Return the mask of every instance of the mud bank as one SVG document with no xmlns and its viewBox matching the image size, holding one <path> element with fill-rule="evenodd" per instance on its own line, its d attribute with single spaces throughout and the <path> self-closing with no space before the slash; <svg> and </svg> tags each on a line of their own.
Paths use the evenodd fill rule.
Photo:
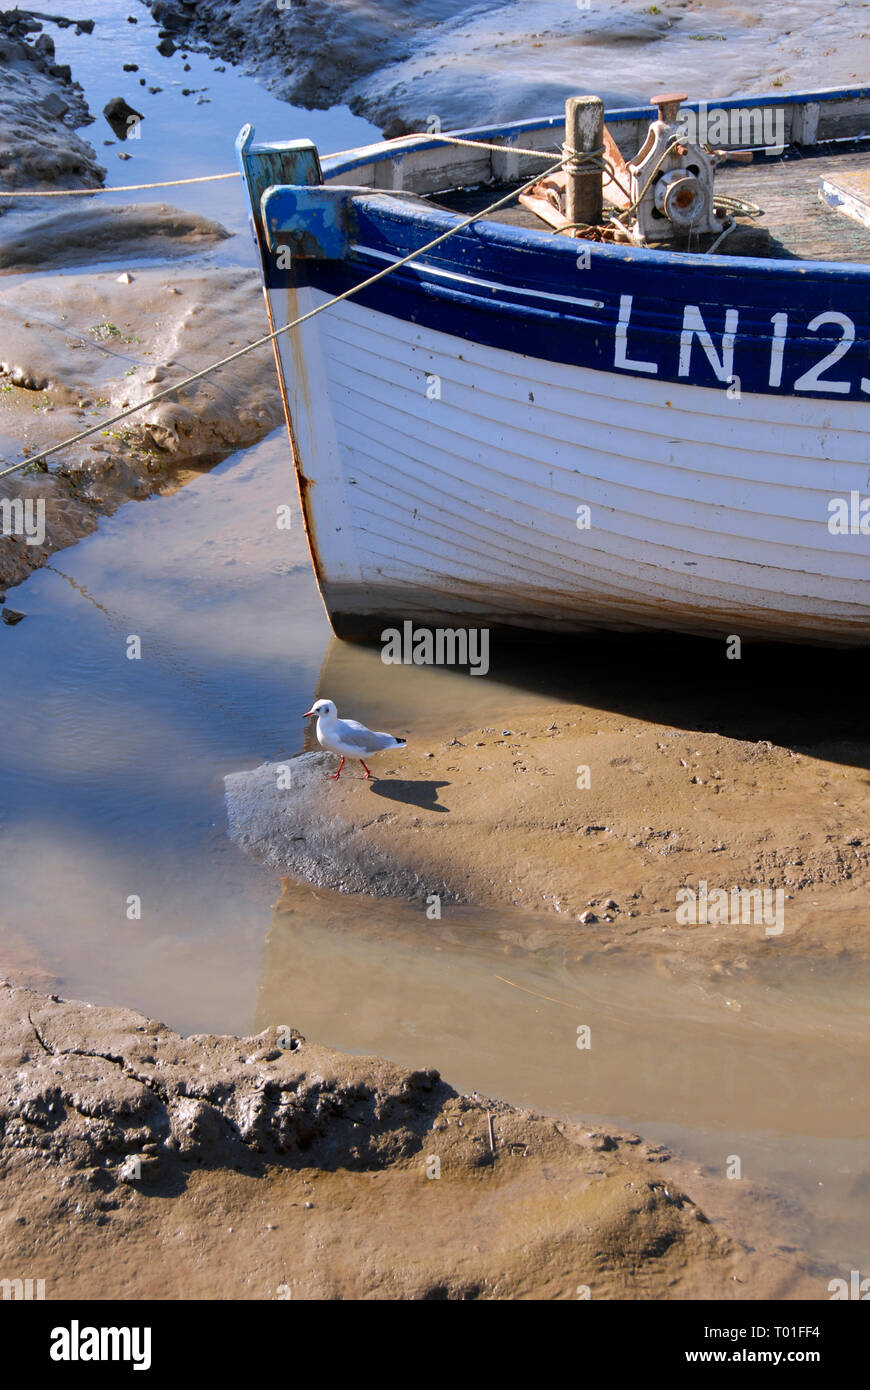
<svg viewBox="0 0 870 1390">
<path fill-rule="evenodd" d="M 643 102 L 656 90 L 684 90 L 693 97 L 842 85 L 862 79 L 860 52 L 870 50 L 865 12 L 861 7 L 820 5 L 818 0 L 797 0 L 785 10 L 771 5 L 751 10 L 724 0 L 664 0 L 660 6 L 634 0 L 584 8 L 559 0 L 506 0 L 490 6 L 471 0 L 429 0 L 411 5 L 395 0 L 372 6 L 362 0 L 314 0 L 277 10 L 273 0 L 200 0 L 196 7 L 171 0 L 152 0 L 151 10 L 169 32 L 242 64 L 285 100 L 316 108 L 341 102 L 380 125 L 389 136 L 427 127 L 433 115 L 446 127 L 536 116 L 559 109 L 568 95 L 594 89 L 612 104 Z"/>
<path fill-rule="evenodd" d="M 254 1038 L 179 1036 L 161 1024 L 125 1010 L 96 1007 L 0 985 L 0 1170 L 6 1198 L 0 1224 L 0 1271 L 4 1278 L 43 1278 L 48 1298 L 235 1298 L 576 1299 L 584 1286 L 591 1298 L 826 1298 L 827 1275 L 804 1256 L 777 1246 L 763 1196 L 747 1184 L 744 1199 L 753 1216 L 752 1248 L 725 1227 L 710 1222 L 667 1153 L 630 1134 L 559 1122 L 475 1095 L 459 1095 L 433 1069 L 410 1071 L 377 1058 L 346 1057 L 310 1043 L 290 1028 L 271 1028 Z M 713 1184 L 696 1180 L 716 1202 Z"/>
<path fill-rule="evenodd" d="M 0 273 L 17 277 L 4 287 L 4 330 L 0 353 L 0 428 L 7 456 L 16 448 L 32 455 L 144 399 L 268 331 L 256 272 L 182 261 L 212 246 L 228 235 L 219 224 L 163 204 L 112 207 L 101 200 L 100 205 L 33 222 L 0 240 Z M 19 533 L 0 536 L 0 585 L 16 584 L 57 550 L 93 530 L 99 518 L 126 501 L 178 486 L 186 469 L 207 467 L 232 451 L 255 443 L 280 422 L 281 410 L 271 351 L 262 349 L 238 360 L 231 368 L 90 437 L 49 460 L 49 472 L 18 473 L 0 482 L 0 497 L 45 502 L 45 532 L 38 544 Z M 56 270 L 98 259 L 116 263 L 111 270 L 56 274 Z M 143 256 L 160 257 L 161 265 L 139 267 Z"/>
<path fill-rule="evenodd" d="M 866 910 L 870 848 L 863 825 L 866 802 L 866 750 L 849 744 L 811 751 L 674 727 L 573 705 L 546 719 L 512 711 L 504 728 L 464 728 L 454 736 L 409 733 L 408 748 L 380 756 L 367 783 L 352 763 L 336 783 L 329 778 L 337 759 L 314 751 L 277 763 L 226 778 L 229 833 L 252 856 L 303 881 L 338 890 L 399 897 L 425 906 L 430 894 L 449 902 L 544 910 L 549 929 L 581 946 L 687 954 L 698 961 L 769 957 L 775 952 L 870 956 L 870 924 Z M 688 888 L 698 899 L 703 881 L 709 888 L 768 890 L 768 918 L 752 917 L 741 905 L 736 921 L 718 919 L 677 895 Z"/>
<path fill-rule="evenodd" d="M 106 170 L 98 161 L 93 147 L 75 132 L 93 120 L 79 84 L 72 80 L 69 67 L 54 63 L 54 43 L 39 21 L 29 16 L 27 11 L 0 11 L 0 187 L 7 189 L 45 186 L 67 188 L 101 186 Z M 0 199 L 0 216 L 7 211 L 13 200 Z"/>
</svg>

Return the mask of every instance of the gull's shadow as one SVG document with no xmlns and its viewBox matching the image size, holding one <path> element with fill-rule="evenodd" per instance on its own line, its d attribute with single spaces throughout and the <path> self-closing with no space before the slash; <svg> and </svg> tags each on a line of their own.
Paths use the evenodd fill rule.
<svg viewBox="0 0 870 1390">
<path fill-rule="evenodd" d="M 441 787 L 449 786 L 450 782 L 396 780 L 376 779 L 370 781 L 370 789 L 372 793 L 397 801 L 442 813 L 450 811 L 448 807 L 438 804 L 438 792 Z"/>
</svg>

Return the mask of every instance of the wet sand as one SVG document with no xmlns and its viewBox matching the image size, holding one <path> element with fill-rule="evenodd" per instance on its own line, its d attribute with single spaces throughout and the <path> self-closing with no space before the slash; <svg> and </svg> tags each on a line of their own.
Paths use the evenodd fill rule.
<svg viewBox="0 0 870 1390">
<path fill-rule="evenodd" d="M 661 639 L 582 643 L 583 671 L 561 666 L 553 644 L 495 653 L 493 674 L 483 678 L 383 664 L 378 650 L 332 646 L 316 693 L 361 720 L 408 738 L 408 748 L 372 758 L 372 782 L 351 762 L 337 783 L 327 779 L 338 759 L 319 750 L 290 761 L 292 788 L 282 789 L 269 765 L 226 781 L 230 830 L 246 851 L 277 869 L 326 888 L 384 894 L 423 904 L 430 893 L 451 901 L 541 911 L 553 931 L 578 943 L 710 963 L 798 955 L 870 955 L 866 813 L 869 748 L 862 714 L 869 665 L 866 654 L 746 647 L 740 661 L 728 661 L 725 644 Z M 767 892 L 768 916 L 729 913 L 733 888 Z M 729 916 L 692 911 L 684 890 L 702 893 L 727 892 Z M 825 680 L 809 675 L 822 662 Z"/>
<path fill-rule="evenodd" d="M 25 1278 L 37 1265 L 49 1298 L 485 1299 L 683 1298 L 826 1298 L 830 1271 L 777 1242 L 773 1209 L 762 1194 L 749 1190 L 753 1236 L 741 1240 L 722 1221 L 714 1227 L 683 1181 L 716 1201 L 715 1185 L 680 1170 L 665 1151 L 630 1134 L 555 1121 L 478 1096 L 459 1095 L 432 1070 L 409 1071 L 378 1059 L 343 1057 L 280 1028 L 249 1038 L 181 1037 L 144 1016 L 18 991 L 0 983 L 0 1169 L 7 1201 L 1 1240 L 4 1275 Z"/>
<path fill-rule="evenodd" d="M 316 107 L 346 101 L 354 111 L 378 123 L 389 136 L 432 128 L 433 117 L 446 129 L 540 116 L 561 109 L 567 96 L 594 90 L 612 105 L 645 103 L 653 92 L 681 90 L 694 99 L 773 90 L 796 91 L 863 81 L 870 42 L 864 8 L 844 4 L 831 8 L 812 0 L 793 0 L 786 8 L 770 4 L 751 8 L 731 0 L 665 0 L 659 6 L 633 0 L 581 7 L 568 0 L 505 0 L 484 6 L 471 0 L 429 0 L 409 6 L 401 0 L 385 0 L 374 7 L 361 0 L 315 0 L 277 12 L 261 0 L 242 0 L 229 10 L 222 0 L 199 0 L 193 19 L 182 6 L 171 6 L 180 30 L 192 41 L 244 64 L 283 98 Z"/>
<path fill-rule="evenodd" d="M 221 225 L 163 204 L 121 208 L 103 203 L 68 215 L 38 220 L 4 240 L 0 225 L 0 273 L 10 278 L 2 288 L 5 318 L 0 357 L 0 432 L 8 455 L 22 449 L 31 455 L 96 424 L 269 331 L 256 271 L 209 266 L 189 259 L 228 236 Z M 51 471 L 12 475 L 0 482 L 0 495 L 45 502 L 45 536 L 39 545 L 15 535 L 0 537 L 0 586 L 17 583 L 59 549 L 94 529 L 100 518 L 124 502 L 176 487 L 190 469 L 209 467 L 235 449 L 251 446 L 276 427 L 282 418 L 270 347 L 240 358 L 232 367 L 89 437 L 50 460 Z M 97 259 L 113 267 L 105 270 L 69 270 Z M 159 258 L 157 265 L 141 265 L 142 257 Z M 39 271 L 32 264 L 38 246 Z"/>
</svg>

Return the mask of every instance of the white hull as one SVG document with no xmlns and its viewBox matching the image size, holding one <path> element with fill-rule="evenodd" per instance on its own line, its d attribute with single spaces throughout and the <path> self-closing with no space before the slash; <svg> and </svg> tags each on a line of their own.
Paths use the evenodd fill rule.
<svg viewBox="0 0 870 1390">
<path fill-rule="evenodd" d="M 829 532 L 830 499 L 870 491 L 865 402 L 744 393 L 734 400 L 724 391 L 557 363 L 475 343 L 389 316 L 350 300 L 277 339 L 306 521 L 323 598 L 339 633 L 367 632 L 406 620 L 578 631 L 590 628 L 647 629 L 834 642 L 866 642 L 870 633 L 870 536 Z M 316 289 L 270 289 L 270 313 L 277 328 L 328 298 Z M 588 530 L 576 524 L 583 505 L 592 513 Z"/>
</svg>

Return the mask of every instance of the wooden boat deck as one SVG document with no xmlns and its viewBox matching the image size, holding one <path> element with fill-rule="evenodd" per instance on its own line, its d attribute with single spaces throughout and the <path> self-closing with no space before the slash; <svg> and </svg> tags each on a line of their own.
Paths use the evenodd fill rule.
<svg viewBox="0 0 870 1390">
<path fill-rule="evenodd" d="M 764 158 L 749 166 L 727 164 L 716 170 L 716 193 L 742 199 L 762 207 L 764 215 L 752 221 L 738 218 L 738 226 L 722 241 L 720 254 L 766 256 L 777 258 L 870 263 L 870 228 L 827 206 L 819 197 L 819 178 L 854 173 L 870 174 L 870 150 L 861 147 L 835 153 L 789 148 L 780 159 Z M 481 209 L 511 187 L 488 186 L 435 195 L 433 202 L 465 216 Z M 518 203 L 496 213 L 492 220 L 545 231 L 546 225 Z M 713 236 L 695 236 L 691 239 L 663 242 L 661 249 L 703 251 L 715 240 Z"/>
</svg>

